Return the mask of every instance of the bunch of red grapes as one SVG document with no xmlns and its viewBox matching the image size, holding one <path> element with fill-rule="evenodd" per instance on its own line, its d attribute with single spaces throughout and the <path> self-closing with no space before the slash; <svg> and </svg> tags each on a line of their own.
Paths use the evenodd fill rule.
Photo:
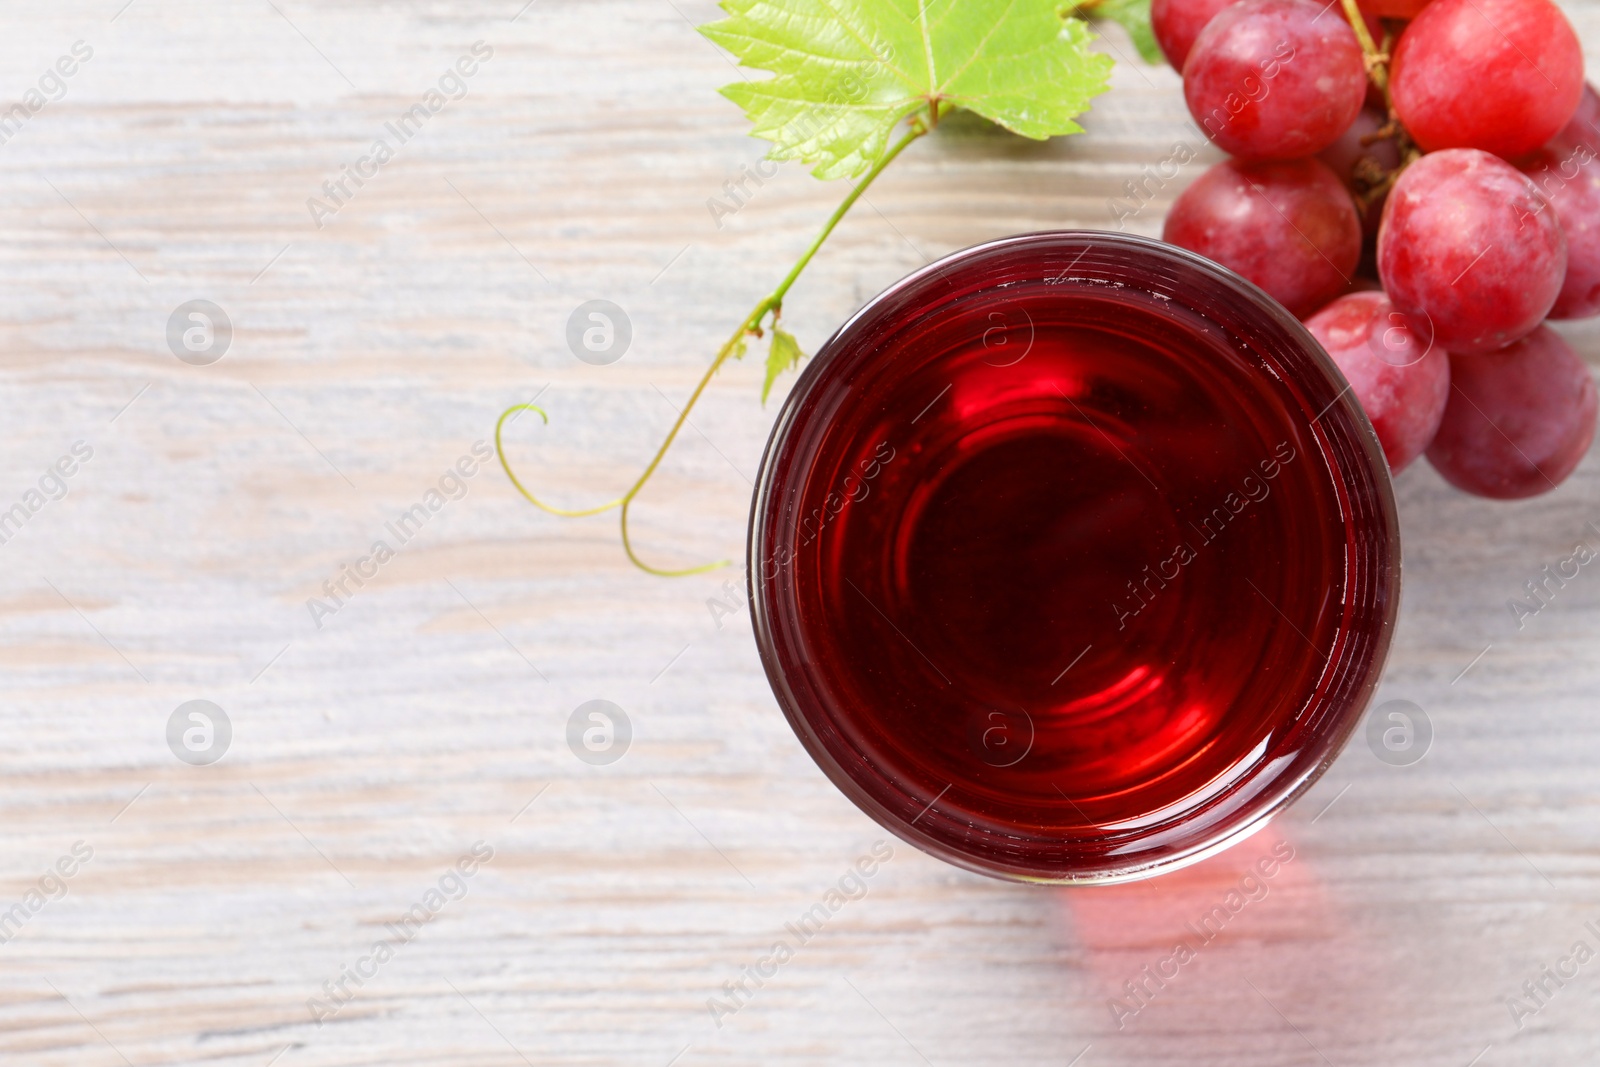
<svg viewBox="0 0 1600 1067">
<path fill-rule="evenodd" d="M 1222 263 L 1261 286 L 1301 319 L 1338 364 L 1374 425 L 1393 472 L 1423 453 L 1446 480 L 1465 491 L 1498 498 L 1526 497 L 1555 488 L 1581 461 L 1596 430 L 1596 387 L 1583 361 L 1543 320 L 1585 318 L 1600 313 L 1600 98 L 1585 84 L 1580 43 L 1565 16 L 1550 0 L 1358 0 L 1362 34 L 1337 0 L 1152 0 L 1152 26 L 1166 57 L 1182 74 L 1187 107 L 1208 137 L 1233 157 L 1209 169 L 1176 200 L 1165 223 L 1164 238 Z"/>
</svg>

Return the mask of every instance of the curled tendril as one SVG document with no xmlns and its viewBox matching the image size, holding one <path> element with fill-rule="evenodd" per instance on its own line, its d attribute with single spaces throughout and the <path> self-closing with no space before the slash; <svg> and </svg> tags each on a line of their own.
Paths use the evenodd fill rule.
<svg viewBox="0 0 1600 1067">
<path fill-rule="evenodd" d="M 630 561 L 642 571 L 661 577 L 682 577 L 703 573 L 732 565 L 729 559 L 681 569 L 661 569 L 643 562 L 633 550 L 628 531 L 628 512 L 634 500 L 653 475 L 713 377 L 729 358 L 739 358 L 744 354 L 747 335 L 763 336 L 762 324 L 770 313 L 775 327 L 785 295 L 848 210 L 889 163 L 914 140 L 928 132 L 934 120 L 953 106 L 947 101 L 931 100 L 928 121 L 920 116 L 913 119 L 909 128 L 853 187 L 803 255 L 771 294 L 758 303 L 719 351 L 679 413 L 679 417 L 638 479 L 620 497 L 586 509 L 562 509 L 544 502 L 529 491 L 518 478 L 505 455 L 502 439 L 504 424 L 514 413 L 535 410 L 547 426 L 550 420 L 544 410 L 531 402 L 509 406 L 500 416 L 495 429 L 496 452 L 503 469 L 516 489 L 532 504 L 549 513 L 564 517 L 588 516 L 619 508 L 621 542 Z"/>
<path fill-rule="evenodd" d="M 626 498 L 620 497 L 591 508 L 576 510 L 559 508 L 541 501 L 524 486 L 512 469 L 506 457 L 502 442 L 502 431 L 507 418 L 516 412 L 532 410 L 537 413 L 547 426 L 549 422 L 548 416 L 543 409 L 532 403 L 514 404 L 501 414 L 495 428 L 495 442 L 497 455 L 504 470 L 514 487 L 531 503 L 542 510 L 558 516 L 569 517 L 580 517 L 601 513 L 622 504 Z"/>
<path fill-rule="evenodd" d="M 722 560 L 689 568 L 673 569 L 659 568 L 646 563 L 633 551 L 627 528 L 628 511 L 633 499 L 646 483 L 675 437 L 687 415 L 682 416 L 660 448 L 647 470 L 625 494 L 604 503 L 585 509 L 566 509 L 553 506 L 541 500 L 528 490 L 514 472 L 504 450 L 502 438 L 505 423 L 514 413 L 531 410 L 539 414 L 545 425 L 549 423 L 548 415 L 543 409 L 532 403 L 510 405 L 499 417 L 495 431 L 496 453 L 503 469 L 514 486 L 528 501 L 546 512 L 563 517 L 579 517 L 597 514 L 619 507 L 621 538 L 626 555 L 634 565 L 650 574 L 663 577 L 684 577 L 729 566 L 732 561 Z M 720 360 L 710 370 L 695 393 L 696 398 L 719 364 Z"/>
</svg>

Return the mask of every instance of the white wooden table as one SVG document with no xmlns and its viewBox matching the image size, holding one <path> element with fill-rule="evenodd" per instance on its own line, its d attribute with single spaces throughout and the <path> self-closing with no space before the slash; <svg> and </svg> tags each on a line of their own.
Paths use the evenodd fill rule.
<svg viewBox="0 0 1600 1067">
<path fill-rule="evenodd" d="M 1387 767 L 1358 738 L 1311 794 L 1249 844 L 1185 872 L 1132 887 L 1072 892 L 1007 885 L 959 872 L 903 846 L 775 973 L 715 1020 L 709 1008 L 884 835 L 831 787 L 790 734 L 761 673 L 742 603 L 716 626 L 722 574 L 668 582 L 634 572 L 618 552 L 613 517 L 560 521 L 528 508 L 493 466 L 480 470 L 318 628 L 306 607 L 491 430 L 502 406 L 542 393 L 551 426 L 520 420 L 508 448 L 554 498 L 574 505 L 613 493 L 636 471 L 732 323 L 771 285 L 842 193 L 788 165 L 719 229 L 705 203 L 763 151 L 716 88 L 735 73 L 691 27 L 715 11 L 691 0 L 452 0 L 387 4 L 354 0 L 67 0 L 0 13 L 0 99 L 19 100 L 80 39 L 94 52 L 0 149 L 0 513 L 21 501 L 27 518 L 0 548 L 0 841 L 0 1056 L 17 1065 L 875 1064 L 1542 1065 L 1600 1060 L 1600 959 L 1590 961 L 1517 1024 L 1506 999 L 1600 929 L 1600 575 L 1587 568 L 1519 632 L 1505 602 L 1581 539 L 1600 547 L 1600 456 L 1552 495 L 1513 505 L 1465 498 L 1421 464 L 1398 480 L 1408 569 L 1399 632 L 1381 697 L 1421 704 L 1437 734 L 1425 760 Z M 909 153 L 857 209 L 790 298 L 786 320 L 812 348 L 861 301 L 926 259 L 1009 231 L 1109 224 L 1107 199 L 1192 132 L 1172 72 L 1123 65 L 1079 138 L 1038 146 L 957 123 Z M 722 374 L 637 514 L 640 549 L 666 564 L 741 553 L 750 485 L 769 424 L 754 359 Z M 1236 886 L 1257 853 L 1283 841 L 1295 857 L 1119 1030 L 1109 1004 Z M 481 39 L 494 54 L 319 230 L 306 206 Z M 619 363 L 590 367 L 566 350 L 567 316 L 597 297 L 627 310 L 634 340 Z M 619 762 L 589 766 L 567 747 L 568 716 L 591 698 L 625 708 L 634 737 Z M 196 698 L 224 708 L 233 736 L 220 763 L 188 766 L 166 744 L 173 709 Z M 168 317 L 196 298 L 222 307 L 234 333 L 220 362 L 190 366 L 168 349 Z M 93 454 L 34 512 L 27 493 L 80 440 Z M 1130 223 L 1147 234 L 1197 162 Z M 1600 4 L 1569 7 L 1584 39 L 1600 49 Z M 406 941 L 388 928 L 416 904 L 434 917 Z M 480 841 L 493 855 L 465 879 L 446 873 Z M 1590 361 L 1600 355 L 1600 327 L 1567 330 Z"/>
</svg>

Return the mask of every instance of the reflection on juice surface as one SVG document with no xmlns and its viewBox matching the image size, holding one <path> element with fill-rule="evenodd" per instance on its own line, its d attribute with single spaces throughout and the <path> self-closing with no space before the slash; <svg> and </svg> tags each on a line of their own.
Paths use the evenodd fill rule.
<svg viewBox="0 0 1600 1067">
<path fill-rule="evenodd" d="M 857 404 L 883 413 L 867 427 L 845 425 L 858 444 L 839 450 L 846 461 L 887 439 L 896 453 L 867 498 L 845 510 L 818 541 L 816 605 L 831 621 L 816 643 L 839 701 L 859 710 L 851 725 L 894 774 L 955 783 L 944 799 L 999 822 L 1125 824 L 1205 791 L 1278 726 L 1292 719 L 1322 671 L 1337 623 L 1339 518 L 1318 466 L 1301 462 L 1301 430 L 1242 364 L 1172 334 L 1162 311 L 1106 298 L 1068 303 L 1058 298 L 1032 312 L 1034 340 L 1026 359 L 996 368 L 980 340 L 946 352 L 911 352 L 917 370 L 863 391 Z M 902 407 L 926 402 L 948 384 L 947 394 L 912 427 Z M 1028 758 L 999 767 L 1027 738 L 1032 723 Z"/>
</svg>

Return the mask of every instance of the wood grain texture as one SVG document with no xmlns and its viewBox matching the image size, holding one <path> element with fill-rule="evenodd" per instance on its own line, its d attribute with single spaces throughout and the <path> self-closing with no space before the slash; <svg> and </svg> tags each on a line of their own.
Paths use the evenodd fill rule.
<svg viewBox="0 0 1600 1067">
<path fill-rule="evenodd" d="M 1422 704 L 1438 735 L 1426 760 L 1404 770 L 1381 765 L 1359 738 L 1310 795 L 1245 847 L 1151 884 L 1084 892 L 1030 889 L 963 874 L 905 847 L 720 1028 L 706 1008 L 884 835 L 831 787 L 793 739 L 766 686 L 743 611 L 718 626 L 707 606 L 723 575 L 662 582 L 625 565 L 610 516 L 564 522 L 533 511 L 487 468 L 318 630 L 305 605 L 482 438 L 503 406 L 542 393 L 552 424 L 518 423 L 507 447 L 554 498 L 576 504 L 615 492 L 642 462 L 732 322 L 777 278 L 841 193 L 788 165 L 719 229 L 705 203 L 762 150 L 715 88 L 736 74 L 691 27 L 714 11 L 694 0 L 436 0 L 432 2 L 95 0 L 0 12 L 0 97 L 16 100 L 77 40 L 95 55 L 0 152 L 0 511 L 80 440 L 94 455 L 1 551 L 0 913 L 81 840 L 94 856 L 0 950 L 0 1058 L 27 1065 L 893 1064 L 1542 1065 L 1600 1059 L 1600 961 L 1589 963 L 1518 1030 L 1503 999 L 1600 925 L 1600 576 L 1586 570 L 1518 632 L 1504 602 L 1600 522 L 1600 459 L 1593 455 L 1557 493 L 1510 506 L 1459 496 L 1422 464 L 1399 479 L 1407 570 L 1400 628 L 1381 695 Z M 809 350 L 863 300 L 926 259 L 1009 231 L 1111 224 L 1107 201 L 1180 142 L 1198 143 L 1171 71 L 1123 65 L 1080 137 L 1037 146 L 958 122 L 906 155 L 853 213 L 789 300 L 786 319 Z M 759 365 L 721 374 L 637 515 L 640 549 L 666 565 L 741 553 L 750 486 L 773 411 L 758 406 Z M 304 204 L 480 39 L 494 58 L 322 229 Z M 1119 1031 L 1107 1004 L 1240 881 L 1255 852 L 1283 840 L 1296 850 L 1278 877 Z M 320 1027 L 306 1007 L 480 840 L 494 857 Z M 191 768 L 169 753 L 163 730 L 176 705 L 200 697 L 225 707 L 235 734 L 222 762 Z M 635 338 L 619 364 L 587 367 L 565 349 L 566 317 L 591 297 L 623 305 Z M 566 748 L 568 714 L 593 697 L 625 707 L 635 736 L 622 761 L 592 768 Z M 189 367 L 167 350 L 168 315 L 197 297 L 220 304 L 236 329 L 225 359 Z M 1129 224 L 1146 234 L 1206 152 Z M 1568 6 L 1584 40 L 1600 43 L 1600 5 Z M 1565 329 L 1592 363 L 1600 330 Z"/>
</svg>

